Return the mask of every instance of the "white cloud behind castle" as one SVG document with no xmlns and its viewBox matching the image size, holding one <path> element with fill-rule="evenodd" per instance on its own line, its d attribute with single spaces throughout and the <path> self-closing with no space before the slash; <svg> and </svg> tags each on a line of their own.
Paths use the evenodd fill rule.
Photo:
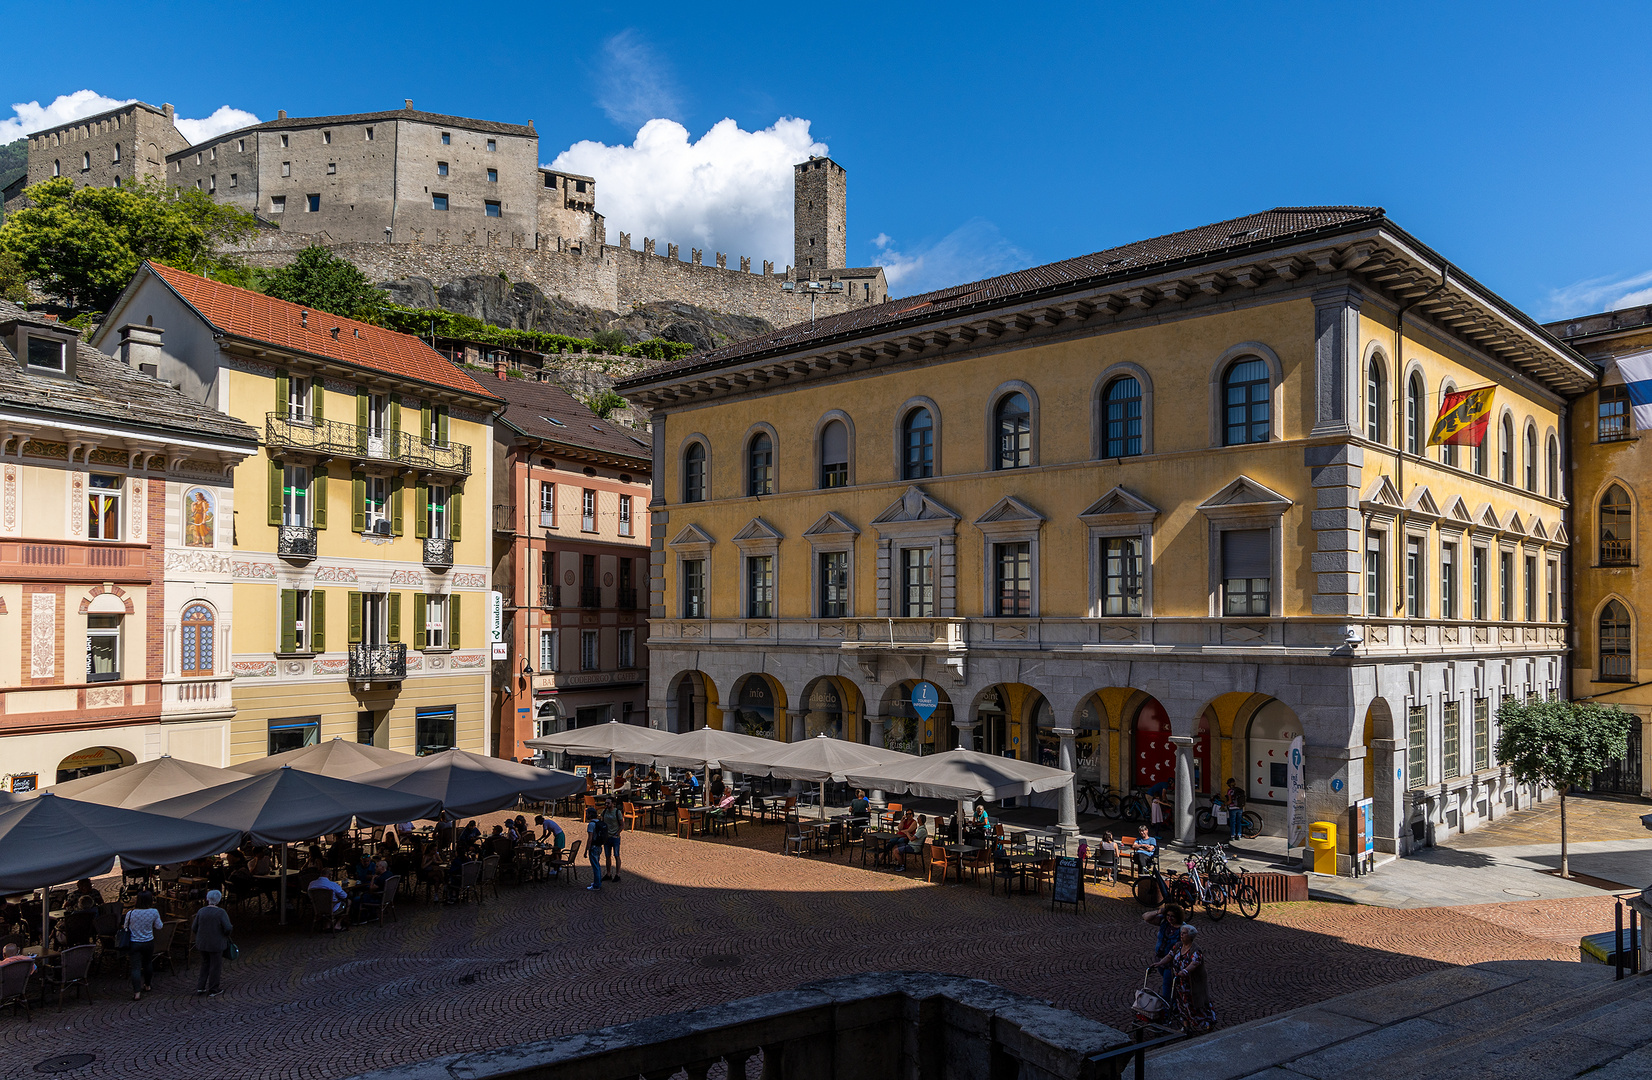
<svg viewBox="0 0 1652 1080">
<path fill-rule="evenodd" d="M 88 88 L 56 97 L 44 107 L 39 101 L 12 103 L 12 116 L 0 118 L 0 144 L 10 143 L 33 132 L 51 128 L 128 104 L 136 99 L 112 99 Z M 253 113 L 224 104 L 203 119 L 176 117 L 173 122 L 181 134 L 193 144 L 208 140 L 219 134 L 260 122 Z"/>
</svg>

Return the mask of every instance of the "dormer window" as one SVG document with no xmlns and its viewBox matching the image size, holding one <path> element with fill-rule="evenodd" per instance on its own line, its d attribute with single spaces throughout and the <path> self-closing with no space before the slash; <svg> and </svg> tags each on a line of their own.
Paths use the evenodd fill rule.
<svg viewBox="0 0 1652 1080">
<path fill-rule="evenodd" d="M 26 362 L 29 368 L 60 374 L 66 373 L 66 345 L 63 341 L 50 338 L 29 336 L 27 340 Z"/>
</svg>

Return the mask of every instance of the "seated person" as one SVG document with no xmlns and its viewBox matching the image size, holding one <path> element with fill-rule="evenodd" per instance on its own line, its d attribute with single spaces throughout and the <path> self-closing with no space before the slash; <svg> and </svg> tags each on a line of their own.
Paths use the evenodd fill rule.
<svg viewBox="0 0 1652 1080">
<path fill-rule="evenodd" d="M 1094 858 L 1098 878 L 1103 873 L 1107 873 L 1109 882 L 1117 882 L 1120 851 L 1119 845 L 1110 831 L 1104 831 L 1094 849 L 1090 853 Z"/>
<path fill-rule="evenodd" d="M 35 959 L 31 956 L 22 952 L 19 946 L 14 943 L 7 943 L 0 950 L 0 968 L 15 964 L 28 964 L 31 972 L 37 967 Z"/>
<path fill-rule="evenodd" d="M 738 794 L 732 790 L 728 790 L 716 804 L 710 812 L 712 816 L 723 818 L 731 818 L 737 816 L 736 808 L 738 800 Z"/>
<path fill-rule="evenodd" d="M 467 846 L 478 842 L 482 837 L 482 833 L 475 820 L 471 820 L 464 828 L 459 835 L 459 843 Z"/>
<path fill-rule="evenodd" d="M 724 796 L 726 791 L 726 785 L 720 772 L 713 776 L 709 788 L 710 802 L 714 804 L 720 803 Z"/>
<path fill-rule="evenodd" d="M 992 828 L 990 817 L 984 803 L 980 803 L 977 806 L 971 824 L 983 832 L 990 832 Z"/>
<path fill-rule="evenodd" d="M 883 851 L 883 859 L 887 862 L 894 851 L 908 842 L 917 829 L 918 823 L 912 811 L 908 810 L 897 828 L 895 837 L 885 843 Z"/>
<path fill-rule="evenodd" d="M 849 806 L 849 815 L 851 819 L 857 819 L 863 823 L 870 818 L 870 803 L 864 790 L 857 789 L 855 798 L 851 802 Z"/>
<path fill-rule="evenodd" d="M 421 854 L 417 872 L 418 880 L 433 887 L 442 883 L 444 870 L 438 859 L 438 850 L 434 844 L 427 844 Z"/>
<path fill-rule="evenodd" d="M 316 890 L 324 890 L 332 895 L 331 913 L 333 918 L 331 929 L 343 929 L 342 918 L 348 907 L 349 895 L 343 887 L 331 879 L 326 870 L 322 869 L 317 877 L 311 880 L 306 887 L 307 891 Z"/>
<path fill-rule="evenodd" d="M 1157 850 L 1158 840 L 1150 834 L 1149 826 L 1143 825 L 1138 827 L 1138 835 L 1135 841 L 1133 855 L 1138 871 L 1144 873 L 1150 870 L 1157 857 Z"/>
<path fill-rule="evenodd" d="M 58 923 L 54 932 L 54 939 L 58 948 L 63 949 L 81 945 L 95 944 L 98 939 L 96 920 L 98 901 L 93 894 L 80 894 L 78 901 L 72 901 L 76 905 Z"/>
<path fill-rule="evenodd" d="M 382 904 L 384 883 L 392 876 L 386 860 L 377 860 L 372 869 L 371 876 L 364 880 L 363 887 L 356 892 L 354 899 L 354 915 L 357 921 L 362 921 L 367 914 L 364 908 L 375 908 Z"/>
<path fill-rule="evenodd" d="M 907 856 L 916 853 L 920 853 L 928 839 L 928 830 L 925 823 L 927 818 L 923 815 L 919 815 L 916 819 L 914 828 L 908 838 L 897 848 L 901 857 L 899 871 L 904 873 L 907 869 Z"/>
<path fill-rule="evenodd" d="M 75 891 L 69 898 L 72 905 L 80 896 L 91 896 L 95 902 L 101 903 L 103 898 L 96 888 L 94 887 L 90 878 L 82 878 L 77 881 Z"/>
</svg>

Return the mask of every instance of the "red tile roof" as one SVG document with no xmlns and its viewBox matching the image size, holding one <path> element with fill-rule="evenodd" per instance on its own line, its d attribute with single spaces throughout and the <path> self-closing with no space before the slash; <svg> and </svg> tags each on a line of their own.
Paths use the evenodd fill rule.
<svg viewBox="0 0 1652 1080">
<path fill-rule="evenodd" d="M 225 334 L 447 389 L 464 395 L 498 401 L 498 397 L 419 338 L 274 298 L 177 270 L 159 263 L 144 264 L 213 327 Z"/>
</svg>

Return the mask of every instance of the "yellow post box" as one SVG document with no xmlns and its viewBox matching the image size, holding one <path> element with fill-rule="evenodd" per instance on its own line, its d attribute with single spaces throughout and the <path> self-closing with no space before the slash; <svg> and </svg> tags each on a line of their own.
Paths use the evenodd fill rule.
<svg viewBox="0 0 1652 1080">
<path fill-rule="evenodd" d="M 1335 876 L 1337 869 L 1337 824 L 1333 822 L 1319 821 L 1310 823 L 1308 833 L 1308 844 L 1313 854 L 1312 869 L 1315 873 Z"/>
</svg>

